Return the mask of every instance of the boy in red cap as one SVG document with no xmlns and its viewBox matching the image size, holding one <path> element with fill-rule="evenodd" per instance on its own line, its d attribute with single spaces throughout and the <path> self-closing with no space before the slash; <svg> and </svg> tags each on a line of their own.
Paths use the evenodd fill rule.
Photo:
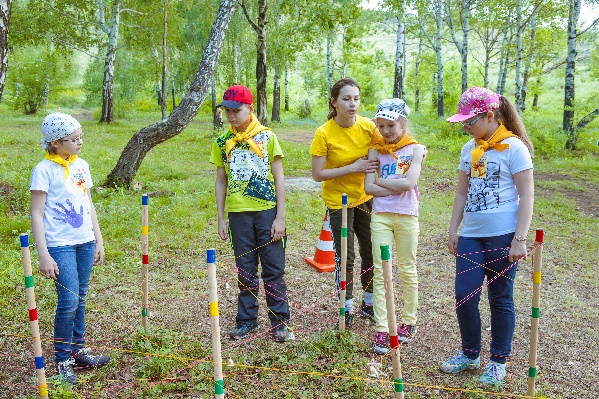
<svg viewBox="0 0 599 399">
<path fill-rule="evenodd" d="M 230 332 L 230 339 L 243 340 L 248 334 L 257 330 L 259 281 L 258 272 L 258 260 L 262 266 L 261 276 L 264 283 L 269 318 L 271 322 L 273 338 L 276 342 L 283 342 L 294 338 L 287 325 L 290 315 L 284 278 L 285 266 L 285 190 L 282 160 L 283 154 L 275 134 L 268 128 L 260 124 L 254 114 L 253 97 L 249 88 L 236 84 L 226 90 L 218 107 L 224 107 L 230 129 L 216 139 L 212 147 L 211 161 L 217 168 L 215 191 L 218 216 L 218 235 L 224 240 L 231 239 L 235 255 L 239 289 L 236 325 Z M 225 216 L 225 204 L 228 211 L 228 226 Z"/>
</svg>

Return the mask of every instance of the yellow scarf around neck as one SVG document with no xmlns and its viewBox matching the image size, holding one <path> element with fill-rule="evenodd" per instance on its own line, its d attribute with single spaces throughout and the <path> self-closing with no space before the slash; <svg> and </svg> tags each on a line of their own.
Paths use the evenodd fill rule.
<svg viewBox="0 0 599 399">
<path fill-rule="evenodd" d="M 404 134 L 398 143 L 393 144 L 391 143 L 387 143 L 383 136 L 377 130 L 371 140 L 370 147 L 374 149 L 383 154 L 387 153 L 391 155 L 396 159 L 398 159 L 394 152 L 408 145 L 413 144 L 419 144 L 414 138 L 405 133 Z"/>
<path fill-rule="evenodd" d="M 230 125 L 230 131 L 236 136 L 226 141 L 225 146 L 226 154 L 228 159 L 231 151 L 239 142 L 245 141 L 256 154 L 263 158 L 264 156 L 260 147 L 255 141 L 253 137 L 260 132 L 269 129 L 266 127 L 264 127 L 252 113 L 250 116 L 250 123 L 244 132 L 238 132 L 236 128 Z"/>
<path fill-rule="evenodd" d="M 46 151 L 45 158 L 60 165 L 64 167 L 65 169 L 64 179 L 66 180 L 68 177 L 70 173 L 69 169 L 69 165 L 79 158 L 78 157 L 77 155 L 69 155 L 66 160 L 59 155 L 57 154 L 50 154 Z"/>
<path fill-rule="evenodd" d="M 480 139 L 474 139 L 477 147 L 471 151 L 472 157 L 472 165 L 475 166 L 479 162 L 480 158 L 484 155 L 484 151 L 491 149 L 495 149 L 498 151 L 502 151 L 509 148 L 509 144 L 500 144 L 505 139 L 511 137 L 519 137 L 514 134 L 510 131 L 501 123 L 498 128 L 487 141 Z"/>
</svg>

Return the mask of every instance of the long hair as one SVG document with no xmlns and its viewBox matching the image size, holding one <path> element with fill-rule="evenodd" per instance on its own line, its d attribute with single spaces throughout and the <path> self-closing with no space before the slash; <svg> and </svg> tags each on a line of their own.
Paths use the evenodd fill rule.
<svg viewBox="0 0 599 399">
<path fill-rule="evenodd" d="M 350 86 L 357 87 L 360 92 L 361 90 L 359 85 L 353 78 L 346 77 L 339 80 L 332 86 L 329 101 L 329 113 L 327 119 L 329 120 L 333 118 L 338 114 L 332 103 L 332 101 L 338 97 L 341 89 L 346 86 Z"/>
<path fill-rule="evenodd" d="M 494 111 L 496 119 L 506 127 L 510 131 L 519 137 L 528 149 L 531 155 L 534 156 L 534 150 L 533 145 L 527 134 L 526 129 L 515 107 L 503 94 L 500 98 L 499 108 Z"/>
</svg>

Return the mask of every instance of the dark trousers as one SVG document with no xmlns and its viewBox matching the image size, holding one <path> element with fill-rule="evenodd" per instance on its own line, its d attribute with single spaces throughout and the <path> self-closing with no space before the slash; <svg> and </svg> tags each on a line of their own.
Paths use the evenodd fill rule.
<svg viewBox="0 0 599 399">
<path fill-rule="evenodd" d="M 271 228 L 276 215 L 276 207 L 268 210 L 260 211 L 232 212 L 228 213 L 230 234 L 236 260 L 239 292 L 238 297 L 238 312 L 236 318 L 237 322 L 257 319 L 259 306 L 258 301 L 259 288 L 258 263 L 262 266 L 261 277 L 263 281 L 269 318 L 273 327 L 289 320 L 290 316 L 287 294 L 286 284 L 284 280 L 285 266 L 285 247 L 286 237 L 278 241 L 271 242 Z"/>
<path fill-rule="evenodd" d="M 462 340 L 462 348 L 465 355 L 472 359 L 478 358 L 481 348 L 481 322 L 479 308 L 479 303 L 483 284 L 486 276 L 488 297 L 490 307 L 491 325 L 490 359 L 504 364 L 511 351 L 516 318 L 515 313 L 513 295 L 514 281 L 518 263 L 511 263 L 508 259 L 509 248 L 515 233 L 510 233 L 502 236 L 477 238 L 473 237 L 459 237 L 457 249 L 455 290 L 456 302 L 456 312 Z"/>
<path fill-rule="evenodd" d="M 346 274 L 346 299 L 353 299 L 354 263 L 355 258 L 354 245 L 354 236 L 357 237 L 361 259 L 360 278 L 363 290 L 370 293 L 373 293 L 373 261 L 370 224 L 372 209 L 372 199 L 356 207 L 347 209 L 347 251 Z M 330 224 L 332 233 L 335 252 L 335 259 L 336 263 L 335 276 L 337 291 L 340 287 L 341 234 L 342 214 L 342 209 L 327 209 Z"/>
</svg>

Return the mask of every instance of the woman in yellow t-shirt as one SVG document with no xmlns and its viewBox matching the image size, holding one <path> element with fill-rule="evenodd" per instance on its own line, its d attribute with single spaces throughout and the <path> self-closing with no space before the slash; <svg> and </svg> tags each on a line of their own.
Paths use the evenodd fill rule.
<svg viewBox="0 0 599 399">
<path fill-rule="evenodd" d="M 360 102 L 360 87 L 356 81 L 350 78 L 343 78 L 333 85 L 330 96 L 328 121 L 317 129 L 310 150 L 312 157 L 312 174 L 315 181 L 322 182 L 322 196 L 325 203 L 332 232 L 337 264 L 335 274 L 337 287 L 339 291 L 340 279 L 341 216 L 341 198 L 343 193 L 348 194 L 346 287 L 345 320 L 346 328 L 350 328 L 353 321 L 353 295 L 354 235 L 357 237 L 361 256 L 360 278 L 364 292 L 363 301 L 357 312 L 363 316 L 373 318 L 372 295 L 373 264 L 370 225 L 372 206 L 372 197 L 366 194 L 364 188 L 364 173 L 372 173 L 377 171 L 379 161 L 366 159 L 371 138 L 376 128 L 372 120 L 356 115 Z"/>
</svg>

